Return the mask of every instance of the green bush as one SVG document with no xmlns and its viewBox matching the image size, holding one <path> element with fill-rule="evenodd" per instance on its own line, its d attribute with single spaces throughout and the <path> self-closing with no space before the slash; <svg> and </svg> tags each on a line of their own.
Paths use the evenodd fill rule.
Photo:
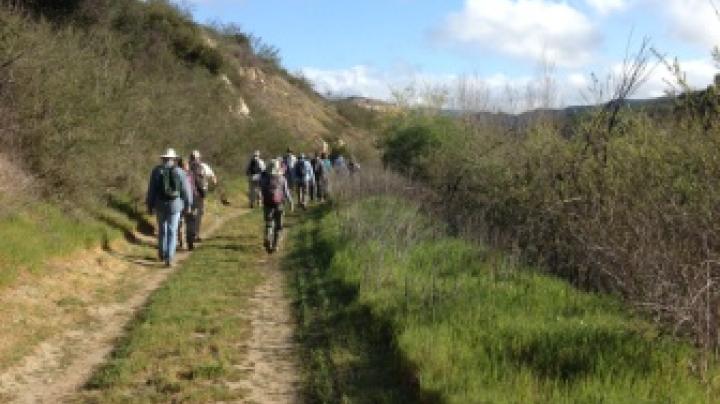
<svg viewBox="0 0 720 404">
<path fill-rule="evenodd" d="M 719 145 L 718 124 L 708 124 L 706 113 L 699 119 L 693 107 L 679 105 L 674 114 L 659 116 L 650 110 L 622 108 L 612 128 L 608 131 L 608 117 L 602 109 L 590 110 L 566 127 L 549 121 L 530 125 L 517 136 L 509 136 L 506 128 L 479 123 L 464 125 L 458 120 L 451 130 L 437 131 L 447 125 L 448 118 L 417 112 L 407 113 L 399 123 L 390 124 L 383 151 L 390 166 L 422 180 L 441 197 L 446 218 L 454 228 L 503 247 L 521 250 L 525 258 L 569 279 L 582 288 L 612 292 L 647 311 L 676 331 L 691 336 L 697 344 L 709 348 L 717 345 L 720 316 L 714 308 L 720 296 L 720 289 L 706 287 L 719 281 L 720 234 L 716 219 L 720 213 L 716 202 L 720 197 L 720 161 L 716 156 Z"/>
</svg>

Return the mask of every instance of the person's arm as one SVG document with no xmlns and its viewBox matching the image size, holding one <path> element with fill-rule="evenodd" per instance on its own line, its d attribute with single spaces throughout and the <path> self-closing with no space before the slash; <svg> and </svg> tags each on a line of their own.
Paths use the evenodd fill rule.
<svg viewBox="0 0 720 404">
<path fill-rule="evenodd" d="M 294 202 L 292 198 L 291 192 L 289 190 L 287 181 L 283 179 L 282 181 L 283 185 L 283 191 L 286 201 L 289 201 L 291 208 L 291 210 L 294 210 Z"/>
<path fill-rule="evenodd" d="M 311 182 L 312 184 L 316 183 L 316 179 L 315 172 L 314 168 L 312 164 L 309 164 L 309 171 L 311 175 Z"/>
<path fill-rule="evenodd" d="M 188 177 L 184 171 L 176 168 L 176 170 L 181 178 L 182 189 L 181 190 L 181 197 L 184 201 L 185 207 L 184 211 L 189 212 L 191 209 L 193 202 L 193 195 L 190 186 L 190 182 Z"/>
<path fill-rule="evenodd" d="M 151 171 L 149 182 L 148 180 L 148 187 L 146 195 L 146 205 L 148 213 L 153 213 L 156 197 L 157 197 L 156 192 L 157 187 L 156 184 L 156 176 L 157 178 L 156 172 L 156 168 Z"/>
<path fill-rule="evenodd" d="M 206 176 L 210 178 L 213 185 L 217 185 L 218 180 L 217 179 L 216 175 L 210 166 L 206 163 L 202 163 L 203 169 L 205 176 Z"/>
</svg>

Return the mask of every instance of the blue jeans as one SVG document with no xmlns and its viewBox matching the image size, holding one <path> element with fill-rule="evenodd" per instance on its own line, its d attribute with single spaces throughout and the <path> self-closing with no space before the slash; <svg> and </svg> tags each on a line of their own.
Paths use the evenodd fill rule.
<svg viewBox="0 0 720 404">
<path fill-rule="evenodd" d="M 169 209 L 158 209 L 157 213 L 158 225 L 158 251 L 161 258 L 167 262 L 172 261 L 175 255 L 178 237 L 177 235 L 180 216 L 182 212 L 173 212 Z"/>
</svg>

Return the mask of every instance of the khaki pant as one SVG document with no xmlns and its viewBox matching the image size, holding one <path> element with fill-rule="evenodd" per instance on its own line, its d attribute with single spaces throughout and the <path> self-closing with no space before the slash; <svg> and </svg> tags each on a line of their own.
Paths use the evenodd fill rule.
<svg viewBox="0 0 720 404">
<path fill-rule="evenodd" d="M 259 177 L 255 178 L 251 176 L 249 179 L 249 195 L 250 207 L 251 209 L 257 206 L 261 206 L 261 199 L 260 181 Z"/>
</svg>

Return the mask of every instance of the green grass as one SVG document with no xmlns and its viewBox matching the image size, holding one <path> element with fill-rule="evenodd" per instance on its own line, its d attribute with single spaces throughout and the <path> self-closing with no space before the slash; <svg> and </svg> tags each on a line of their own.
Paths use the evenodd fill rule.
<svg viewBox="0 0 720 404">
<path fill-rule="evenodd" d="M 0 285 L 0 289 L 11 285 L 23 272 L 39 275 L 48 269 L 46 264 L 53 259 L 62 258 L 82 250 L 101 246 L 106 248 L 114 241 L 122 237 L 135 242 L 135 231 L 151 235 L 155 226 L 155 218 L 144 213 L 144 205 L 133 203 L 129 198 L 113 196 L 104 207 L 97 206 L 90 211 L 72 213 L 67 209 L 48 203 L 39 203 L 27 207 L 13 215 L 0 217 Z M 245 178 L 232 177 L 222 183 L 220 188 L 213 192 L 207 200 L 206 210 L 213 212 L 221 210 L 219 198 L 230 198 L 233 203 L 240 204 L 246 203 L 244 195 L 248 192 Z"/>
<path fill-rule="evenodd" d="M 385 200 L 372 200 L 329 214 L 318 212 L 295 233 L 294 249 L 288 260 L 288 268 L 303 268 L 294 279 L 298 317 L 305 350 L 306 390 L 313 401 L 336 402 L 561 403 L 697 403 L 710 401 L 720 393 L 720 374 L 712 368 L 706 375 L 706 385 L 694 371 L 698 352 L 686 343 L 664 336 L 649 322 L 628 313 L 627 309 L 613 297 L 579 292 L 563 281 L 523 267 L 505 256 L 461 240 L 444 237 L 425 237 L 402 244 L 393 229 L 401 228 L 409 206 Z M 384 231 L 369 232 L 381 223 L 368 218 L 384 217 Z"/>
<path fill-rule="evenodd" d="M 260 241 L 261 218 L 256 214 L 248 214 L 229 222 L 217 235 L 210 238 L 185 262 L 171 276 L 163 287 L 153 294 L 148 305 L 129 326 L 129 332 L 116 349 L 109 362 L 93 376 L 82 396 L 84 402 L 208 402 L 241 399 L 243 391 L 232 391 L 226 383 L 241 380 L 244 376 L 242 371 L 232 365 L 240 364 L 245 354 L 243 346 L 251 331 L 248 317 L 241 315 L 248 310 L 248 300 L 262 276 L 257 261 L 264 256 Z"/>
<path fill-rule="evenodd" d="M 0 219 L 0 283 L 0 287 L 8 285 L 25 269 L 35 272 L 39 271 L 49 259 L 69 254 L 83 248 L 98 246 L 102 240 L 117 235 L 108 227 L 97 221 L 83 220 L 70 217 L 61 209 L 48 204 L 39 204 L 13 216 Z"/>
</svg>

